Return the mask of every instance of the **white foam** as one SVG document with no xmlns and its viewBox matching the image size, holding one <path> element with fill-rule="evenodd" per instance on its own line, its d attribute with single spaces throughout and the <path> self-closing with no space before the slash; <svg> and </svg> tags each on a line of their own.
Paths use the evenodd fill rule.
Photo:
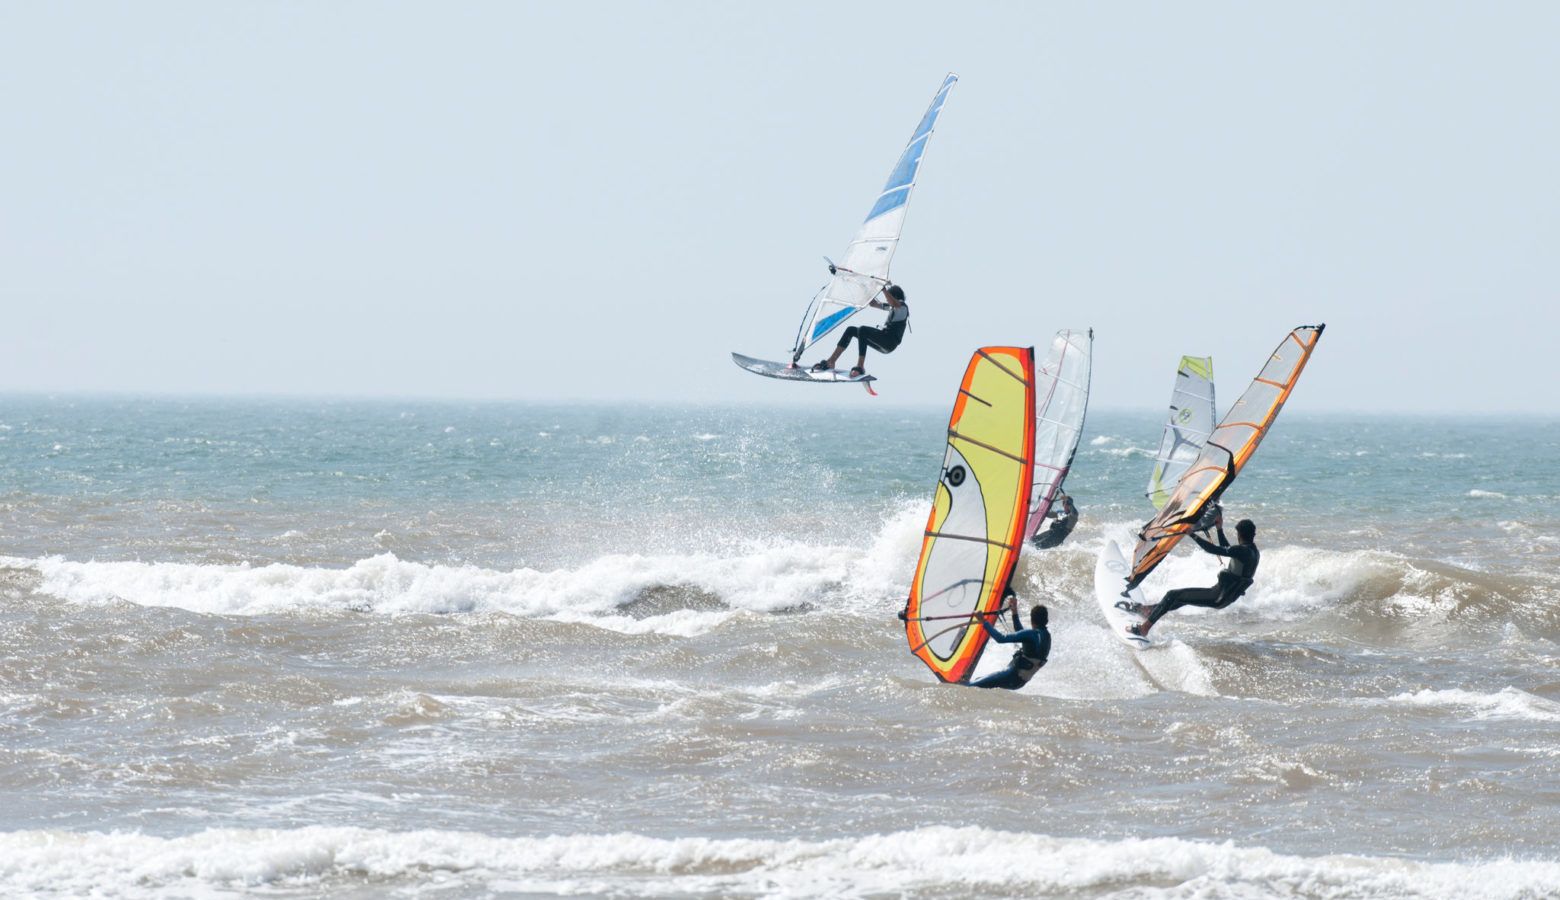
<svg viewBox="0 0 1560 900">
<path fill-rule="evenodd" d="M 1080 604 L 1072 615 L 1053 610 L 1049 628 L 1053 637 L 1053 650 L 1046 666 L 1022 689 L 1022 693 L 1073 700 L 1114 700 L 1139 698 L 1156 693 L 1160 688 L 1138 663 L 1137 651 L 1110 634 L 1090 602 L 1088 608 Z M 1007 665 L 1010 656 L 1002 645 L 989 645 L 974 676 L 979 677 L 998 671 Z"/>
<path fill-rule="evenodd" d="M 1109 447 L 1100 449 L 1099 453 L 1120 458 L 1154 458 L 1155 452 L 1145 448 L 1129 447 Z"/>
<path fill-rule="evenodd" d="M 1517 719 L 1546 722 L 1560 722 L 1560 704 L 1509 686 L 1493 694 L 1475 692 L 1459 689 L 1435 690 L 1424 689 L 1416 692 L 1399 694 L 1388 699 L 1392 702 L 1423 708 L 1447 709 L 1466 715 L 1475 720 L 1498 719 Z"/>
<path fill-rule="evenodd" d="M 1143 669 L 1151 675 L 1155 683 L 1163 688 L 1201 696 L 1218 696 L 1213 686 L 1211 673 L 1191 647 L 1180 641 L 1172 639 L 1165 644 L 1140 651 L 1132 650 Z"/>
<path fill-rule="evenodd" d="M 70 602 L 98 605 L 120 602 L 222 615 L 260 615 L 295 609 L 349 610 L 383 614 L 493 612 L 587 622 L 627 633 L 649 631 L 690 636 L 716 626 L 736 610 L 769 611 L 825 602 L 831 608 L 874 612 L 902 602 L 918 551 L 924 512 L 906 508 L 881 529 L 868 548 L 797 543 L 754 543 L 740 551 L 727 554 L 603 555 L 574 568 L 543 571 L 527 568 L 506 572 L 470 566 L 431 565 L 403 560 L 384 552 L 343 569 L 274 564 L 259 566 L 126 561 L 81 562 L 55 557 L 39 559 L 0 558 L 10 568 L 36 570 L 41 579 L 36 591 Z M 723 609 L 681 609 L 642 619 L 616 613 L 650 589 L 666 587 L 690 590 L 718 597 Z"/>
<path fill-rule="evenodd" d="M 1168 839 L 1102 841 L 964 828 L 928 827 L 895 833 L 820 840 L 653 838 L 630 833 L 509 838 L 436 830 L 397 832 L 357 828 L 310 827 L 288 830 L 215 829 L 180 837 L 29 830 L 0 835 L 0 894 L 88 895 L 109 898 L 213 895 L 243 889 L 372 889 L 385 896 L 464 895 L 464 891 L 557 895 L 807 898 L 822 897 L 1107 895 L 1143 898 L 1218 897 L 1307 898 L 1344 895 L 1361 900 L 1404 897 L 1495 900 L 1549 896 L 1560 881 L 1560 862 L 1508 860 L 1467 864 L 1342 855 L 1308 858 L 1251 848 Z"/>
<path fill-rule="evenodd" d="M 1263 550 L 1255 584 L 1230 610 L 1242 616 L 1265 620 L 1294 621 L 1322 609 L 1332 608 L 1373 581 L 1401 571 L 1401 563 L 1387 555 L 1371 551 L 1342 552 L 1294 546 L 1279 546 Z M 1218 558 L 1199 552 L 1205 558 L 1209 579 L 1202 583 L 1212 585 L 1216 577 Z"/>
<path fill-rule="evenodd" d="M 1370 581 L 1403 575 L 1405 562 L 1399 557 L 1376 551 L 1336 551 L 1284 544 L 1264 546 L 1255 583 L 1239 601 L 1222 611 L 1189 606 L 1170 614 L 1174 617 L 1224 617 L 1237 622 L 1297 620 L 1337 604 L 1360 591 Z M 1175 588 L 1213 586 L 1225 560 L 1203 551 L 1188 537 L 1159 564 L 1142 586 L 1149 603 L 1158 601 L 1164 593 Z M 1115 539 L 1127 554 L 1137 544 L 1135 533 L 1138 523 L 1104 522 L 1097 536 L 1079 547 L 1095 554 L 1107 539 Z"/>
</svg>

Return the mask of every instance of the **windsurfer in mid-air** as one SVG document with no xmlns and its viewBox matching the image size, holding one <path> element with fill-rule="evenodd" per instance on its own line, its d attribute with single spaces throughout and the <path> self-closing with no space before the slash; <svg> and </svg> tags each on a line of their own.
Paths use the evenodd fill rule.
<svg viewBox="0 0 1560 900">
<path fill-rule="evenodd" d="M 873 298 L 869 303 L 871 307 L 889 310 L 889 316 L 883 328 L 864 326 L 850 326 L 845 330 L 832 354 L 812 366 L 812 371 L 828 371 L 833 369 L 838 359 L 854 339 L 860 344 L 857 365 L 849 371 L 849 376 L 853 378 L 865 375 L 864 367 L 868 345 L 885 354 L 893 351 L 901 343 L 907 327 L 909 314 L 903 289 L 895 284 L 889 284 L 881 291 L 886 303 Z"/>
<path fill-rule="evenodd" d="M 1143 622 L 1127 627 L 1128 633 L 1145 638 L 1153 625 L 1168 612 L 1187 606 L 1196 606 L 1222 609 L 1236 601 L 1251 585 L 1260 560 L 1260 552 L 1254 542 L 1255 526 L 1251 520 L 1245 518 L 1236 524 L 1237 544 L 1230 545 L 1222 529 L 1222 512 L 1213 519 L 1219 544 L 1214 544 L 1195 534 L 1191 535 L 1198 545 L 1207 552 L 1228 558 L 1227 566 L 1220 571 L 1215 586 L 1206 588 L 1185 588 L 1168 591 L 1157 605 L 1141 605 L 1123 602 L 1118 605 L 1127 611 L 1145 616 Z"/>
<path fill-rule="evenodd" d="M 1056 547 L 1068 536 L 1075 526 L 1079 516 L 1078 511 L 1071 497 L 1065 493 L 1059 492 L 1061 500 L 1059 505 L 1054 503 L 1048 517 L 1055 519 L 1045 531 L 1037 531 L 1031 539 L 1031 543 L 1038 548 L 1045 549 Z"/>
<path fill-rule="evenodd" d="M 1047 629 L 1048 611 L 1044 605 L 1035 605 L 1030 612 L 1031 625 L 1029 629 L 1021 629 L 1016 607 L 1016 597 L 1010 586 L 1005 592 L 1004 599 L 1011 611 L 1014 628 L 1013 632 L 1005 634 L 995 629 L 984 616 L 979 619 L 981 625 L 992 639 L 1000 643 L 1015 643 L 1019 645 L 1008 667 L 1001 671 L 972 682 L 971 687 L 1016 690 L 1022 687 L 1046 664 L 1051 646 L 1051 637 Z"/>
</svg>

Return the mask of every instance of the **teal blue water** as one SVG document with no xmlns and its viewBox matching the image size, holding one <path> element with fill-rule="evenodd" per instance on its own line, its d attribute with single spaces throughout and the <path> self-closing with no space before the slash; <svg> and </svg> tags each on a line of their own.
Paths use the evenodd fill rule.
<svg viewBox="0 0 1560 900">
<path fill-rule="evenodd" d="M 874 528 L 899 503 L 918 500 L 935 478 L 947 411 L 928 408 L 821 412 L 708 408 L 583 408 L 423 403 L 12 398 L 0 405 L 0 482 L 6 492 L 6 538 L 20 555 L 133 556 L 199 561 L 210 551 L 258 562 L 357 559 L 365 529 L 415 532 L 420 560 L 501 566 L 574 563 L 606 551 L 685 549 L 714 540 L 821 534 L 838 539 L 853 527 Z M 1231 507 L 1324 547 L 1384 549 L 1491 564 L 1532 558 L 1537 566 L 1557 560 L 1552 538 L 1560 502 L 1560 422 L 1332 416 L 1287 412 L 1228 498 Z M 1142 472 L 1157 440 L 1157 412 L 1091 414 L 1069 487 L 1101 519 L 1145 519 Z M 187 520 L 194 517 L 224 533 L 210 548 Z M 288 530 L 310 533 L 316 540 L 277 541 Z M 54 529 L 62 524 L 80 536 L 62 542 Z"/>
<path fill-rule="evenodd" d="M 1161 622 L 1165 645 L 1137 652 L 1110 634 L 1093 598 L 1094 557 L 1152 515 L 1143 494 L 1159 429 L 1158 412 L 1091 411 L 1068 484 L 1083 519 L 1062 548 L 1025 553 L 1014 587 L 1051 607 L 1052 660 L 1022 692 L 941 686 L 909 652 L 899 621 L 942 457 L 948 409 L 872 405 L 849 410 L 0 396 L 0 896 L 537 897 L 1560 897 L 1560 477 L 1560 421 L 1332 416 L 1293 403 L 1224 499 L 1227 516 L 1255 519 L 1264 562 L 1251 592 L 1226 611 L 1180 611 Z M 1183 545 L 1144 584 L 1150 593 L 1213 580 L 1216 560 Z"/>
</svg>

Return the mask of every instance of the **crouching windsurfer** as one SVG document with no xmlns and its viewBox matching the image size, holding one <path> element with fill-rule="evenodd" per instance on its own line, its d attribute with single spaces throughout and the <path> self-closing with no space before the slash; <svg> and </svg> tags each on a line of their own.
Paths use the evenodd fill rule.
<svg viewBox="0 0 1560 900">
<path fill-rule="evenodd" d="M 1048 549 L 1060 545 L 1075 527 L 1079 517 L 1078 511 L 1071 497 L 1060 492 L 1061 504 L 1053 504 L 1053 510 L 1047 515 L 1055 521 L 1045 530 L 1036 532 L 1030 540 L 1031 544 L 1040 549 Z"/>
<path fill-rule="evenodd" d="M 908 324 L 909 311 L 904 299 L 906 294 L 899 285 L 890 284 L 881 291 L 886 303 L 874 299 L 869 302 L 870 306 L 890 311 L 884 327 L 852 326 L 847 328 L 830 356 L 812 366 L 812 371 L 827 371 L 833 369 L 838 359 L 854 339 L 860 344 L 857 365 L 849 371 L 849 376 L 853 378 L 865 375 L 864 367 L 868 345 L 885 354 L 893 351 L 901 343 Z"/>
<path fill-rule="evenodd" d="M 1016 607 L 1016 597 L 1009 587 L 1003 597 L 1011 606 L 1014 628 L 1013 632 L 1006 634 L 996 630 L 984 616 L 979 621 L 990 637 L 999 643 L 1019 645 L 1006 669 L 972 682 L 971 687 L 1016 690 L 1022 687 L 1046 664 L 1051 645 L 1051 637 L 1047 629 L 1048 611 L 1044 605 L 1035 605 L 1030 612 L 1031 628 L 1021 629 Z"/>
<path fill-rule="evenodd" d="M 1254 542 L 1255 526 L 1251 520 L 1245 518 L 1236 524 L 1237 544 L 1230 545 L 1222 529 L 1222 512 L 1214 522 L 1219 543 L 1215 545 L 1195 534 L 1191 535 L 1198 545 L 1207 552 L 1228 558 L 1227 566 L 1220 571 L 1215 585 L 1207 588 L 1183 588 L 1167 592 L 1157 605 L 1141 605 L 1124 602 L 1118 605 L 1130 612 L 1144 615 L 1144 621 L 1126 628 L 1129 633 L 1145 638 L 1156 622 L 1167 613 L 1186 606 L 1195 606 L 1222 609 L 1234 603 L 1251 585 L 1260 560 L 1260 552 Z"/>
</svg>

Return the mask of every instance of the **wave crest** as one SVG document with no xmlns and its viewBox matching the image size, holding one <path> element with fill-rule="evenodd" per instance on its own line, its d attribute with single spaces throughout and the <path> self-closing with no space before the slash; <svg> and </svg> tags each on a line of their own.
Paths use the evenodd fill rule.
<svg viewBox="0 0 1560 900">
<path fill-rule="evenodd" d="M 1253 848 L 1162 838 L 1112 841 L 938 826 L 845 839 L 655 838 L 631 833 L 505 838 L 451 831 L 393 832 L 359 828 L 215 829 L 173 838 L 121 833 L 17 832 L 0 836 L 0 888 L 9 893 L 79 893 L 110 898 L 180 891 L 329 885 L 333 891 L 356 885 L 389 896 L 415 896 L 468 888 L 530 894 L 577 893 L 588 882 L 591 895 L 715 897 L 733 896 L 938 897 L 972 891 L 1030 895 L 1124 893 L 1146 898 L 1203 895 L 1296 898 L 1342 893 L 1364 900 L 1405 896 L 1491 900 L 1544 896 L 1560 881 L 1560 862 L 1507 860 L 1465 864 L 1342 855 L 1307 858 Z"/>
</svg>

